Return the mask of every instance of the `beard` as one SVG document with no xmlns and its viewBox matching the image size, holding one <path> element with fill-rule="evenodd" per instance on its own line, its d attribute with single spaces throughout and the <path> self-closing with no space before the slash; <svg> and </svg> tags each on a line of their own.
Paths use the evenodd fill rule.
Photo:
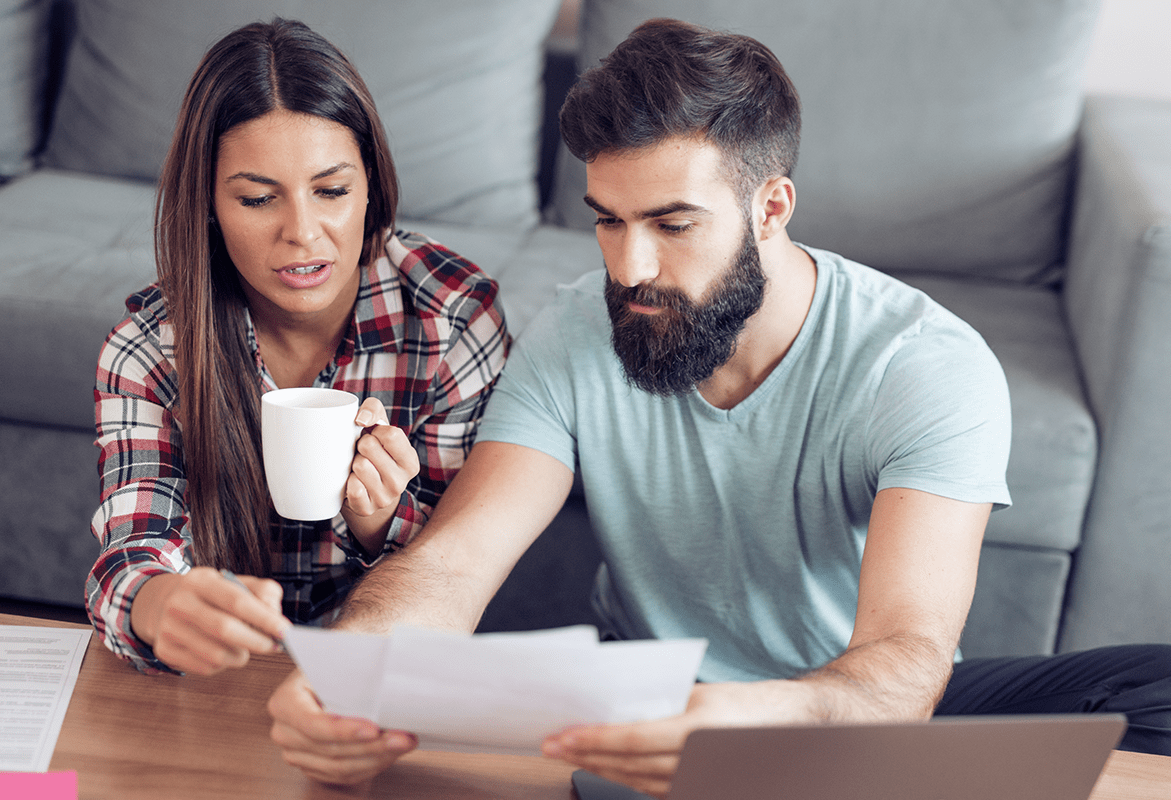
<svg viewBox="0 0 1171 800">
<path fill-rule="evenodd" d="M 605 298 L 612 325 L 611 344 L 622 365 L 627 382 L 646 392 L 665 397 L 685 395 L 712 375 L 733 356 L 739 336 L 749 318 L 761 308 L 766 281 L 751 226 L 746 225 L 739 249 L 730 266 L 700 301 L 694 301 L 680 290 L 644 284 L 628 288 L 612 281 L 607 273 L 605 284 Z M 628 303 L 661 308 L 661 313 L 649 316 L 628 310 Z"/>
</svg>

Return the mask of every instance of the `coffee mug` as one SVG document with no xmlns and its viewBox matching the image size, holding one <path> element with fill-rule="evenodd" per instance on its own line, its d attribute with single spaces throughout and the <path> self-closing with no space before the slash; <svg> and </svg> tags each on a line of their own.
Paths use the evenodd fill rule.
<svg viewBox="0 0 1171 800">
<path fill-rule="evenodd" d="M 345 496 L 345 489 L 355 452 L 355 444 L 363 429 L 354 422 L 359 406 L 358 396 L 345 391 L 311 387 L 273 390 L 262 395 L 261 424 L 263 459 L 269 491 L 278 514 L 287 519 L 309 521 L 331 519 L 339 513 Z"/>
</svg>

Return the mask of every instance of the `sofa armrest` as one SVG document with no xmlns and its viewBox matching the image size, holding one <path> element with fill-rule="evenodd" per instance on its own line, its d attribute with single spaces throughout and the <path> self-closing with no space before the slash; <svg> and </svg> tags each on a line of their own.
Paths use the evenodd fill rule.
<svg viewBox="0 0 1171 800">
<path fill-rule="evenodd" d="M 1171 307 L 1171 102 L 1117 97 L 1092 97 L 1087 104 L 1080 140 L 1079 170 L 1064 296 L 1066 313 L 1080 359 L 1088 395 L 1099 426 L 1100 458 L 1081 548 L 1077 554 L 1060 645 L 1062 650 L 1133 641 L 1171 641 L 1171 584 L 1165 574 L 1171 559 Z"/>
</svg>

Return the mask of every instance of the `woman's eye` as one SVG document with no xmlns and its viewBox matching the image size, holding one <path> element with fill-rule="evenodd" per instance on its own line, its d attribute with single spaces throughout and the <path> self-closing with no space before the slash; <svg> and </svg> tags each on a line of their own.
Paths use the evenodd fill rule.
<svg viewBox="0 0 1171 800">
<path fill-rule="evenodd" d="M 350 193 L 350 188 L 342 186 L 343 187 L 335 187 L 323 188 L 319 190 L 319 194 L 328 198 L 338 198 L 346 196 Z"/>
<path fill-rule="evenodd" d="M 265 196 L 257 197 L 244 197 L 240 198 L 240 202 L 244 207 L 253 208 L 264 206 L 271 201 L 272 197 L 270 194 Z"/>
</svg>

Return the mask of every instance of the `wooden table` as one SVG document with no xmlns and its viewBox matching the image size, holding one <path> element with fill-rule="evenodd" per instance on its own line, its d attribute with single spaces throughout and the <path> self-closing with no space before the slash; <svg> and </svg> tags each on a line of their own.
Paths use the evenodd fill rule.
<svg viewBox="0 0 1171 800">
<path fill-rule="evenodd" d="M 299 770 L 285 765 L 268 735 L 270 719 L 265 707 L 268 697 L 293 666 L 286 656 L 257 657 L 245 670 L 231 670 L 211 678 L 143 675 L 111 654 L 94 638 L 90 643 L 49 769 L 77 771 L 80 800 L 158 800 L 305 799 L 392 798 L 400 799 L 507 798 L 542 800 L 575 800 L 569 780 L 573 768 L 560 762 L 531 757 L 415 752 L 368 784 L 351 790 L 326 787 L 305 779 Z M 1110 758 L 1090 800 L 1168 800 L 1171 796 L 1171 758 L 1116 751 Z M 69 624 L 0 614 L 0 624 L 78 627 Z"/>
</svg>

